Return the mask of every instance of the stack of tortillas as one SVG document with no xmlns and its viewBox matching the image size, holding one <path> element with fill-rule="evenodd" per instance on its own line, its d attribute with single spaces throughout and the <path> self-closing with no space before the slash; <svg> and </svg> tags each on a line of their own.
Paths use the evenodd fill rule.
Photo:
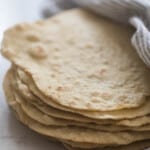
<svg viewBox="0 0 150 150">
<path fill-rule="evenodd" d="M 150 144 L 150 71 L 140 59 L 131 45 L 130 40 L 134 29 L 113 22 L 104 18 L 95 15 L 83 10 L 77 9 L 68 11 L 44 21 L 40 21 L 30 24 L 19 24 L 5 32 L 2 47 L 2 54 L 13 63 L 5 78 L 4 83 L 4 89 L 8 103 L 15 113 L 19 120 L 33 130 L 51 139 L 57 140 L 63 143 L 66 148 L 73 150 L 91 149 L 108 150 L 145 150 Z"/>
</svg>

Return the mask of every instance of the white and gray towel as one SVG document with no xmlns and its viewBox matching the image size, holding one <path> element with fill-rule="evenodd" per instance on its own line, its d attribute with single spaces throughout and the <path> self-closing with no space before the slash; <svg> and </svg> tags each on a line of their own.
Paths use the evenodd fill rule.
<svg viewBox="0 0 150 150">
<path fill-rule="evenodd" d="M 52 13 L 52 14 L 65 9 L 75 7 L 77 3 L 77 5 L 92 10 L 92 11 L 104 16 L 112 19 L 119 22 L 131 25 L 136 28 L 136 32 L 133 35 L 131 40 L 132 44 L 135 48 L 140 57 L 147 66 L 150 67 L 150 0 L 50 0 L 49 3 L 54 6 L 53 7 L 49 7 L 49 12 Z"/>
</svg>

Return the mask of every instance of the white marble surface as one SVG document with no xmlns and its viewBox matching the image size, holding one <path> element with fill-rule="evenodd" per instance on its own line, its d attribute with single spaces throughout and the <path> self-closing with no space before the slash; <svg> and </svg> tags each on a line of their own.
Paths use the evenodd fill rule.
<svg viewBox="0 0 150 150">
<path fill-rule="evenodd" d="M 5 102 L 5 97 L 3 93 L 2 86 L 2 81 L 5 73 L 8 68 L 9 64 L 5 59 L 0 56 L 0 150 L 64 150 L 64 148 L 59 144 L 54 143 L 28 129 L 28 128 L 24 126 L 16 120 L 14 116 L 10 113 L 7 105 Z M 42 7 L 41 2 L 44 0 L 0 0 L 0 40 L 2 39 L 2 35 L 4 30 L 10 26 L 19 22 L 30 21 L 36 20 L 40 18 L 39 7 Z"/>
</svg>

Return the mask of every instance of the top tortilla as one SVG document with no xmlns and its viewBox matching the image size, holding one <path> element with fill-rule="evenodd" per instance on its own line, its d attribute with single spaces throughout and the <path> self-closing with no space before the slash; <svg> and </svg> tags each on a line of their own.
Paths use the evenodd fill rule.
<svg viewBox="0 0 150 150">
<path fill-rule="evenodd" d="M 50 19 L 29 24 L 25 24 L 17 25 L 5 32 L 2 47 L 2 52 L 4 56 L 28 73 L 33 79 L 37 87 L 45 96 L 49 97 L 49 101 L 54 101 L 59 104 L 74 109 L 100 111 L 107 111 L 138 107 L 148 99 L 150 94 L 149 71 L 140 59 L 131 45 L 130 40 L 132 33 L 132 29 L 110 21 L 80 9 L 76 9 L 65 12 Z"/>
</svg>

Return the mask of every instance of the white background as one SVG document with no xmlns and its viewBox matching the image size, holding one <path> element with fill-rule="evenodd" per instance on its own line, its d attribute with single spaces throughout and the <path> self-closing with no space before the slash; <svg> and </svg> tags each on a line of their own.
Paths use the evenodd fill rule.
<svg viewBox="0 0 150 150">
<path fill-rule="evenodd" d="M 2 88 L 2 83 L 3 77 L 5 73 L 8 68 L 9 64 L 5 59 L 0 56 L 0 150 L 64 150 L 64 148 L 59 144 L 53 143 L 48 140 L 45 138 L 37 134 L 25 127 L 15 119 L 15 117 L 10 113 L 6 103 L 5 104 L 5 99 Z M 19 22 L 32 21 L 36 20 L 40 18 L 41 18 L 41 10 L 40 10 L 44 5 L 43 1 L 46 1 L 44 0 L 0 0 L 0 42 L 1 42 L 4 30 L 13 25 Z"/>
</svg>

